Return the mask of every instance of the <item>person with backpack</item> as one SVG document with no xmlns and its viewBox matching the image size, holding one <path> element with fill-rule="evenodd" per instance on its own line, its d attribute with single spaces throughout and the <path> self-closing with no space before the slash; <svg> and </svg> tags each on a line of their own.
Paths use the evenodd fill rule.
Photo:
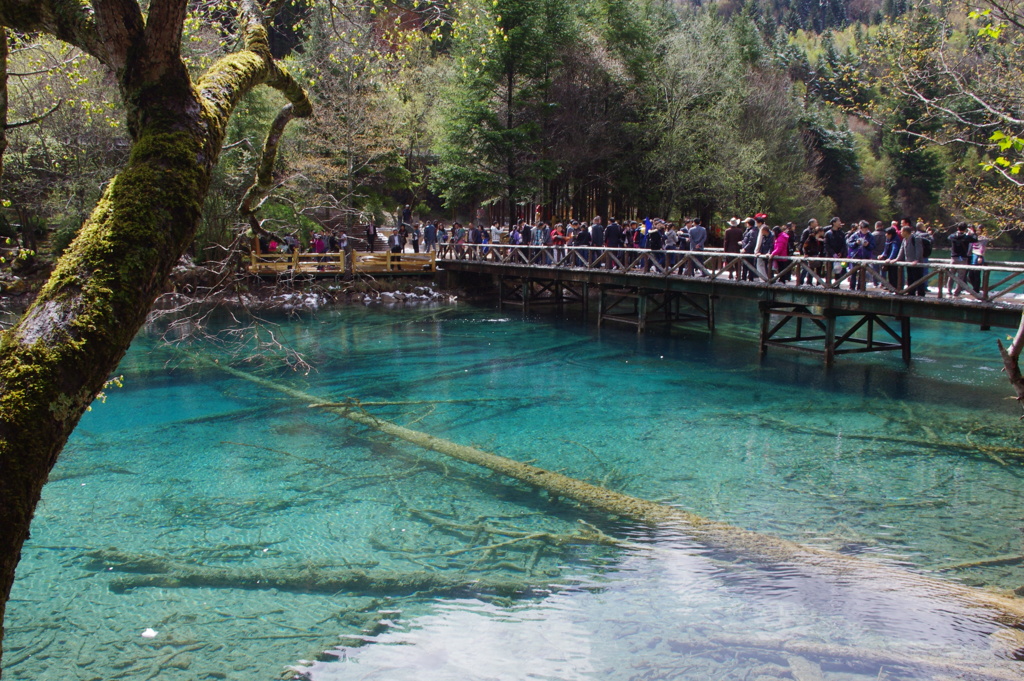
<svg viewBox="0 0 1024 681">
<path fill-rule="evenodd" d="M 970 258 L 972 244 L 977 241 L 977 237 L 968 231 L 968 226 L 966 222 L 958 222 L 948 238 L 952 265 L 967 265 Z M 948 284 L 948 290 L 951 295 L 958 296 L 964 292 L 967 284 L 965 280 L 968 274 L 965 270 L 955 270 L 951 274 Z"/>
<path fill-rule="evenodd" d="M 905 267 L 907 293 L 920 296 L 926 296 L 928 292 L 926 282 L 922 281 L 927 273 L 927 268 L 921 265 L 927 263 L 931 250 L 932 243 L 930 233 L 916 232 L 909 224 L 905 224 L 901 230 L 903 240 L 896 258 L 896 262 L 904 262 L 909 264 Z"/>
</svg>

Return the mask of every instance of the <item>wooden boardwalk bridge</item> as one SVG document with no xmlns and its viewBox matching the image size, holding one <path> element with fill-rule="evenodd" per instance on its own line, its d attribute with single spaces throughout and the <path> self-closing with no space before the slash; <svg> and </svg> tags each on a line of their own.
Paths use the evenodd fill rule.
<svg viewBox="0 0 1024 681">
<path fill-rule="evenodd" d="M 373 275 L 419 274 L 432 273 L 436 270 L 436 253 L 407 253 L 395 254 L 388 252 L 358 252 L 352 248 L 344 252 L 319 253 L 294 251 L 289 253 L 261 253 L 254 249 L 250 254 L 247 268 L 249 273 L 260 276 L 305 275 L 313 277 L 368 274 Z"/>
<path fill-rule="evenodd" d="M 714 331 L 716 299 L 732 298 L 756 302 L 759 310 L 761 354 L 773 345 L 821 354 L 828 365 L 840 354 L 899 350 L 905 362 L 911 360 L 911 319 L 918 318 L 975 325 L 985 330 L 992 327 L 1018 328 L 1024 308 L 1024 263 L 1000 263 L 978 266 L 931 262 L 918 269 L 906 263 L 890 264 L 864 260 L 800 257 L 796 256 L 774 262 L 767 256 L 728 254 L 713 249 L 699 252 L 620 249 L 465 244 L 444 247 L 438 257 L 439 268 L 455 279 L 487 277 L 495 286 L 499 307 L 516 306 L 525 310 L 541 305 L 579 303 L 588 319 L 592 297 L 597 299 L 597 324 L 632 324 L 640 334 L 651 326 L 697 322 Z M 918 288 L 930 289 L 926 295 L 916 295 Z"/>
</svg>

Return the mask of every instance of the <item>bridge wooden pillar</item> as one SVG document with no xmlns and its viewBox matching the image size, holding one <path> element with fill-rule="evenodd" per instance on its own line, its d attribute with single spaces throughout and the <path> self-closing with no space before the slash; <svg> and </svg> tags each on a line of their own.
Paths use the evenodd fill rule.
<svg viewBox="0 0 1024 681">
<path fill-rule="evenodd" d="M 910 364 L 912 359 L 911 350 L 911 321 L 909 317 L 900 317 L 901 333 L 902 357 L 903 361 L 907 364 Z"/>
<path fill-rule="evenodd" d="M 662 324 L 670 327 L 680 322 L 701 321 L 707 324 L 709 331 L 714 331 L 714 298 L 710 295 L 683 293 L 672 291 L 635 288 L 608 287 L 599 285 L 599 301 L 598 322 L 599 327 L 608 321 L 618 322 L 637 326 L 638 333 L 644 333 L 649 325 Z"/>
<path fill-rule="evenodd" d="M 765 355 L 769 346 L 778 346 L 822 355 L 826 366 L 832 366 L 839 355 L 843 354 L 900 350 L 904 361 L 909 363 L 911 356 L 910 318 L 898 316 L 899 330 L 876 314 L 812 308 L 808 306 L 786 303 L 760 302 L 761 330 L 759 341 L 759 353 L 761 357 Z M 843 334 L 837 331 L 838 318 L 857 318 Z M 876 339 L 876 331 L 882 331 L 883 340 Z M 784 335 L 784 331 L 793 328 L 795 334 Z M 813 326 L 808 335 L 805 320 Z"/>
<path fill-rule="evenodd" d="M 826 367 L 832 366 L 835 360 L 836 348 L 836 317 L 834 313 L 832 314 L 826 314 L 824 318 L 825 322 L 824 351 L 824 360 Z"/>
</svg>

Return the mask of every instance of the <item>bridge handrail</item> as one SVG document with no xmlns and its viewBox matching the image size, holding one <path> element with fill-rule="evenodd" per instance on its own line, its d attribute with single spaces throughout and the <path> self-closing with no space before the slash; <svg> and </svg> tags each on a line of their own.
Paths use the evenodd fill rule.
<svg viewBox="0 0 1024 681">
<path fill-rule="evenodd" d="M 338 272 L 354 273 L 367 272 L 401 272 L 420 271 L 433 272 L 436 268 L 436 253 L 408 253 L 394 254 L 389 251 L 371 252 L 358 252 L 352 249 L 341 252 L 328 252 L 322 253 L 294 251 L 286 253 L 261 253 L 251 252 L 248 267 L 249 272 L 256 274 L 295 274 L 325 272 L 329 273 Z"/>
<path fill-rule="evenodd" d="M 763 254 L 727 253 L 718 248 L 700 251 L 568 246 L 537 246 L 502 244 L 441 244 L 437 260 L 468 260 L 503 265 L 602 271 L 616 270 L 638 274 L 721 280 L 727 276 L 743 278 L 756 284 L 785 285 L 795 273 L 800 280 L 806 279 L 814 286 L 837 290 L 845 282 L 864 292 L 868 281 L 876 284 L 877 288 L 898 295 L 910 295 L 933 282 L 938 284 L 938 297 L 952 296 L 954 289 L 969 298 L 988 303 L 997 302 L 1012 294 L 1024 294 L 1024 263 L 1002 263 L 974 265 L 934 261 L 917 264 L 901 261 L 794 255 L 777 257 Z M 895 268 L 895 284 L 889 277 L 889 268 Z"/>
</svg>

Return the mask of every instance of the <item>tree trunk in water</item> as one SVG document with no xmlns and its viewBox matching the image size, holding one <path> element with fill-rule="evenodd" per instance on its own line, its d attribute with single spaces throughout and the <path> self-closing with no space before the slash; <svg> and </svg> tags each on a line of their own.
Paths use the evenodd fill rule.
<svg viewBox="0 0 1024 681">
<path fill-rule="evenodd" d="M 1011 384 L 1015 391 L 1018 402 L 1024 407 L 1024 380 L 1019 365 L 1019 358 L 1024 347 L 1024 313 L 1017 331 L 1008 349 L 1004 347 L 1001 340 L 997 340 L 997 344 L 1004 363 L 1004 369 Z"/>
</svg>

